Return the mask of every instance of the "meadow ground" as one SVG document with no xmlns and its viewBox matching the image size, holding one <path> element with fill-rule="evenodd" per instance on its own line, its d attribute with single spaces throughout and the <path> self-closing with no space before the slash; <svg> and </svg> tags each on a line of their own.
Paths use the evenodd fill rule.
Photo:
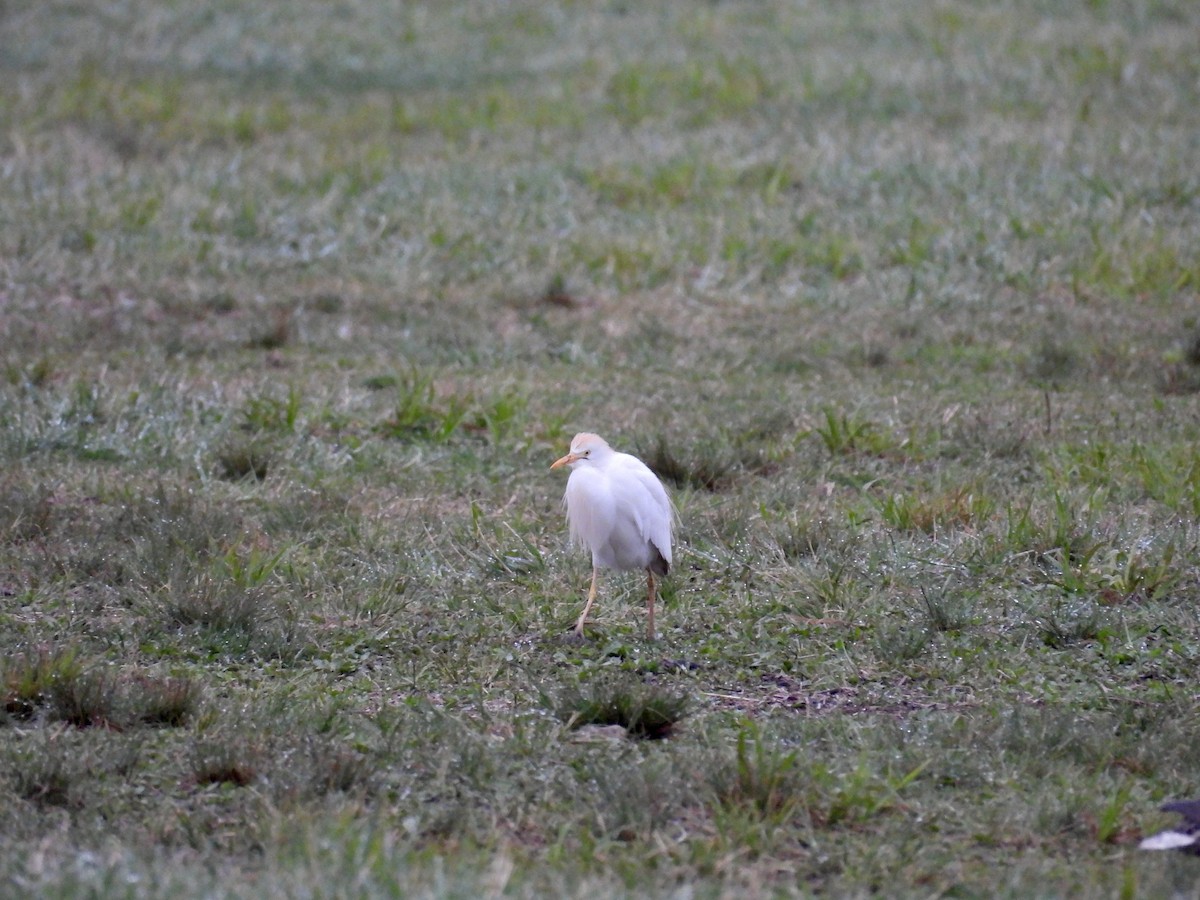
<svg viewBox="0 0 1200 900">
<path fill-rule="evenodd" d="M 0 10 L 0 890 L 15 897 L 757 896 L 1198 897 L 1200 860 L 1137 851 L 1138 838 L 1170 822 L 1159 802 L 1200 795 L 1200 451 L 1200 7 L 1189 0 L 741 2 L 166 3 L 11 2 Z M 586 643 L 567 639 L 590 575 L 587 558 L 568 549 L 553 461 L 584 428 L 644 457 L 669 483 L 683 523 L 655 644 L 646 641 L 638 575 L 608 575 Z"/>
</svg>

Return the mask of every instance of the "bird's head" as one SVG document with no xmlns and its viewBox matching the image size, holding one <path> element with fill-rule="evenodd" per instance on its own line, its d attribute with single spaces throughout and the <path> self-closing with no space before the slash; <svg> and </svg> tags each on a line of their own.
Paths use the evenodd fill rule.
<svg viewBox="0 0 1200 900">
<path fill-rule="evenodd" d="M 611 449 L 605 440 L 595 434 L 584 432 L 576 435 L 572 440 L 568 454 L 557 460 L 551 465 L 551 470 L 566 465 L 571 466 L 583 462 L 595 462 L 611 453 Z"/>
</svg>

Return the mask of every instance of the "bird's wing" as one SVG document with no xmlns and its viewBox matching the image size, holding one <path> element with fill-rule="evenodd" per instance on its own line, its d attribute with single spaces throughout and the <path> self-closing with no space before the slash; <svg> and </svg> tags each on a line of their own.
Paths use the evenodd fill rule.
<svg viewBox="0 0 1200 900">
<path fill-rule="evenodd" d="M 1161 806 L 1162 811 L 1179 813 L 1191 827 L 1200 827 L 1200 801 L 1196 800 L 1184 800 L 1167 802 Z"/>
<path fill-rule="evenodd" d="M 654 546 L 670 566 L 672 559 L 672 541 L 676 516 L 674 508 L 661 482 L 644 463 L 631 455 L 621 453 L 615 455 L 615 462 L 618 468 L 612 480 L 618 491 L 633 510 L 642 537 Z"/>
</svg>

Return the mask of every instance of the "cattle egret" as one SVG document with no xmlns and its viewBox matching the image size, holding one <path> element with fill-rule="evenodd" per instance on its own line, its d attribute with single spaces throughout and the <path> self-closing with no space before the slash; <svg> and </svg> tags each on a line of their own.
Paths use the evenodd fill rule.
<svg viewBox="0 0 1200 900">
<path fill-rule="evenodd" d="M 568 454 L 552 463 L 551 470 L 565 465 L 572 468 L 563 499 L 572 541 L 591 552 L 593 567 L 591 584 L 586 603 L 575 627 L 576 634 L 582 636 L 584 623 L 596 597 L 598 572 L 601 567 L 622 570 L 647 570 L 648 636 L 654 640 L 655 575 L 666 576 L 671 563 L 674 511 L 663 485 L 643 462 L 632 455 L 615 451 L 599 435 L 581 432 L 572 440 Z"/>
<path fill-rule="evenodd" d="M 1184 819 L 1183 824 L 1176 828 L 1165 831 L 1144 839 L 1140 844 L 1140 848 L 1154 850 L 1177 849 L 1194 854 L 1200 854 L 1200 801 L 1177 801 L 1166 803 L 1161 807 L 1162 811 L 1179 813 Z"/>
</svg>

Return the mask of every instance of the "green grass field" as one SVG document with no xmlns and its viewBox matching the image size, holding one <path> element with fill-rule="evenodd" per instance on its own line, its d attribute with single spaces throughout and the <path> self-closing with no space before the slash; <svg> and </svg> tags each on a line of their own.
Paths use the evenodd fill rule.
<svg viewBox="0 0 1200 900">
<path fill-rule="evenodd" d="M 1188 0 L 731 2 L 113 2 L 12 1 L 0 8 L 0 888 L 5 897 L 1122 897 L 1200 896 L 1200 860 L 1138 851 L 1139 838 L 1175 821 L 1156 807 L 1200 791 L 1200 7 Z M 671 489 L 682 523 L 654 644 L 646 640 L 641 576 L 608 573 L 585 643 L 568 640 L 591 574 L 588 558 L 568 547 L 555 460 L 582 429 L 650 462 Z"/>
</svg>

